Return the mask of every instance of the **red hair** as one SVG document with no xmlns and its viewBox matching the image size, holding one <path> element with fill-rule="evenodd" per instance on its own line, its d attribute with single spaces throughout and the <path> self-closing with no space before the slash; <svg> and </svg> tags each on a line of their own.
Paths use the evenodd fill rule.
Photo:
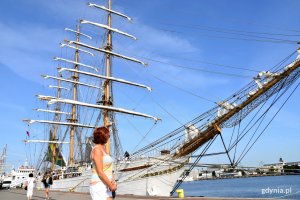
<svg viewBox="0 0 300 200">
<path fill-rule="evenodd" d="M 93 142 L 96 144 L 106 144 L 109 138 L 109 129 L 106 127 L 99 127 L 95 128 L 95 129 L 93 133 Z"/>
</svg>

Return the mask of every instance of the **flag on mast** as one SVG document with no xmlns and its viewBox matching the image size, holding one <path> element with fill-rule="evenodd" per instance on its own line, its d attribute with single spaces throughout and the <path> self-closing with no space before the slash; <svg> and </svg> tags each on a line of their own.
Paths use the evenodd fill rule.
<svg viewBox="0 0 300 200">
<path fill-rule="evenodd" d="M 30 135 L 29 131 L 26 131 L 27 136 L 30 137 Z"/>
</svg>

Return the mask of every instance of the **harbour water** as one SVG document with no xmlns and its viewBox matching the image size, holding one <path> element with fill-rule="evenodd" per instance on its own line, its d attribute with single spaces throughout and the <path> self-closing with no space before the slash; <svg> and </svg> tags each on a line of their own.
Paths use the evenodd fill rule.
<svg viewBox="0 0 300 200">
<path fill-rule="evenodd" d="M 277 176 L 261 177 L 241 178 L 225 179 L 209 180 L 205 180 L 189 182 L 184 182 L 180 188 L 184 189 L 185 196 L 193 196 L 216 197 L 224 197 L 247 198 L 269 198 L 296 199 L 300 199 L 300 176 L 298 175 L 288 176 Z"/>
</svg>

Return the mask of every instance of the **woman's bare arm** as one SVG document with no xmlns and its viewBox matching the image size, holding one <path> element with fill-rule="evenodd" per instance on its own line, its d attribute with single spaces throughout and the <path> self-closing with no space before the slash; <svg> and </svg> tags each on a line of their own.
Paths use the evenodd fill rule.
<svg viewBox="0 0 300 200">
<path fill-rule="evenodd" d="M 94 148 L 96 149 L 93 152 L 93 159 L 95 163 L 96 167 L 96 170 L 99 177 L 104 184 L 108 186 L 111 191 L 115 191 L 116 189 L 116 184 L 111 182 L 106 175 L 103 170 L 103 155 L 102 151 L 98 148 Z"/>
</svg>

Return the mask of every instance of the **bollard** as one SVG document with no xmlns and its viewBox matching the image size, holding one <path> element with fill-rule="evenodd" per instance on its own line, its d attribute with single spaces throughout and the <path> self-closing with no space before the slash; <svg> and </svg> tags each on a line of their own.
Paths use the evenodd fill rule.
<svg viewBox="0 0 300 200">
<path fill-rule="evenodd" d="M 178 198 L 184 198 L 184 190 L 182 189 L 177 189 L 176 191 L 178 194 Z"/>
</svg>

